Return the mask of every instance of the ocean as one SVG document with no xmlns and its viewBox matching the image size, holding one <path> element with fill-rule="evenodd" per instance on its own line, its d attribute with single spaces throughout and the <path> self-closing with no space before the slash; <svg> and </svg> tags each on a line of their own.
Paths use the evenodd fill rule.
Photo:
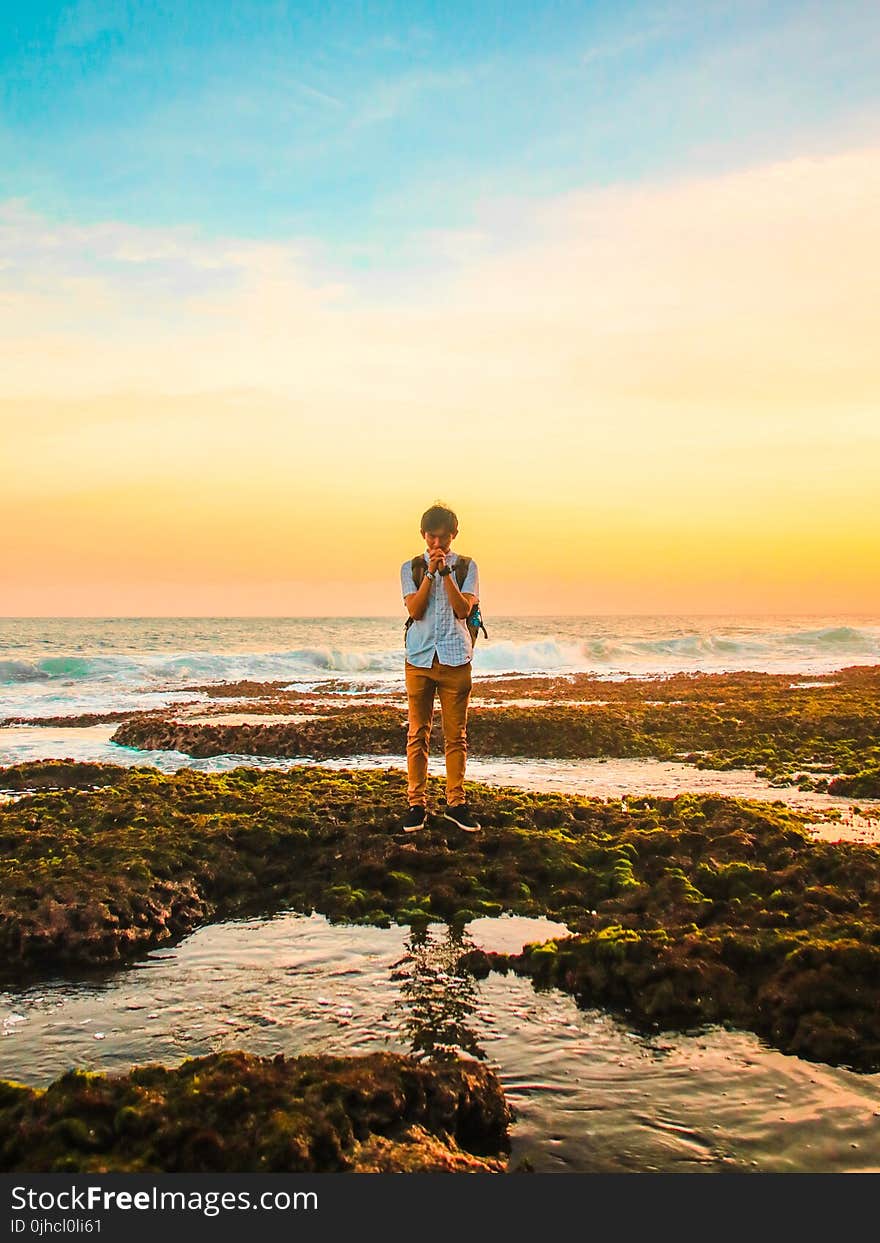
<svg viewBox="0 0 880 1243">
<path fill-rule="evenodd" d="M 198 697 L 192 689 L 207 683 L 250 679 L 312 689 L 330 680 L 353 689 L 402 690 L 403 618 L 224 618 L 0 618 L 0 720 L 151 708 Z M 876 664 L 880 659 L 880 617 L 787 616 L 763 617 L 686 616 L 494 617 L 487 615 L 488 641 L 481 638 L 475 649 L 474 675 L 590 673 L 607 679 L 688 671 L 759 671 L 816 674 L 855 664 Z"/>
</svg>

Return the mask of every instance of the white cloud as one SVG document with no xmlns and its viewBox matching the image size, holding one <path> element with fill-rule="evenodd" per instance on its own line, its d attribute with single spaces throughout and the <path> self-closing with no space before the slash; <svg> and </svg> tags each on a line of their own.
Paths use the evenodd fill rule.
<svg viewBox="0 0 880 1243">
<path fill-rule="evenodd" d="M 589 191 L 479 214 L 472 230 L 422 236 L 423 252 L 393 304 L 360 293 L 352 276 L 316 278 L 313 252 L 304 239 L 271 243 L 232 238 L 208 239 L 191 230 L 138 228 L 114 222 L 87 226 L 52 223 L 14 202 L 0 211 L 0 323 L 6 396 L 79 398 L 118 391 L 188 393 L 259 389 L 308 403 L 338 420 L 356 419 L 358 407 L 421 409 L 473 430 L 475 414 L 490 427 L 503 418 L 513 427 L 536 420 L 574 435 L 574 419 L 589 423 L 593 436 L 613 442 L 624 427 L 646 430 L 662 417 L 665 433 L 719 437 L 747 422 L 801 418 L 804 435 L 826 435 L 831 416 L 871 407 L 880 390 L 877 221 L 880 217 L 880 151 L 872 149 L 819 159 L 800 160 L 684 183 Z"/>
</svg>

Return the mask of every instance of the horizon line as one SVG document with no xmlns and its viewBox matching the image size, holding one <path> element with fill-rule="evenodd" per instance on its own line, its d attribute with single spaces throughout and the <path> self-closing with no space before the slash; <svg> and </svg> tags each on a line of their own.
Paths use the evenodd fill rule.
<svg viewBox="0 0 880 1243">
<path fill-rule="evenodd" d="M 195 614 L 172 614 L 0 614 L 0 621 L 135 621 L 196 620 L 209 621 L 228 620 L 301 621 L 382 620 L 401 621 L 399 614 Z M 788 610 L 729 612 L 706 612 L 680 610 L 672 612 L 648 612 L 604 611 L 600 612 L 504 613 L 493 614 L 497 620 L 580 618 L 670 618 L 691 617 L 714 618 L 770 618 L 777 617 L 863 619 L 880 619 L 880 612 L 840 612 L 836 611 L 802 612 Z"/>
</svg>

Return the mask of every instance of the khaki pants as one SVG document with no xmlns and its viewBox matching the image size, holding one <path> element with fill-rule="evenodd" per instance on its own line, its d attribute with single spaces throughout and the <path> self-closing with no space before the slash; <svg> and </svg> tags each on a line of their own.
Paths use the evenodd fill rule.
<svg viewBox="0 0 880 1243">
<path fill-rule="evenodd" d="M 405 669 L 409 714 L 407 742 L 408 800 L 410 806 L 426 806 L 429 742 L 433 718 L 435 691 L 439 694 L 445 750 L 447 806 L 455 806 L 466 802 L 463 787 L 467 754 L 466 723 L 471 687 L 471 665 L 451 666 L 441 664 L 436 653 L 430 670 L 413 666 L 407 660 Z"/>
</svg>

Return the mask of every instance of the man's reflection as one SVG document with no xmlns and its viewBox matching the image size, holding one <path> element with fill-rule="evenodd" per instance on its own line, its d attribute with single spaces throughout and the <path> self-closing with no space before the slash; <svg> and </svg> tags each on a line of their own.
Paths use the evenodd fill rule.
<svg viewBox="0 0 880 1243">
<path fill-rule="evenodd" d="M 475 947 L 463 928 L 433 926 L 411 927 L 405 942 L 406 953 L 394 966 L 392 977 L 400 982 L 400 997 L 394 1008 L 402 1012 L 401 1034 L 410 1041 L 413 1056 L 437 1060 L 451 1060 L 463 1053 L 482 1060 L 486 1056 L 468 1022 L 477 1010 L 479 987 L 474 977 L 459 965 L 462 956 Z"/>
</svg>

